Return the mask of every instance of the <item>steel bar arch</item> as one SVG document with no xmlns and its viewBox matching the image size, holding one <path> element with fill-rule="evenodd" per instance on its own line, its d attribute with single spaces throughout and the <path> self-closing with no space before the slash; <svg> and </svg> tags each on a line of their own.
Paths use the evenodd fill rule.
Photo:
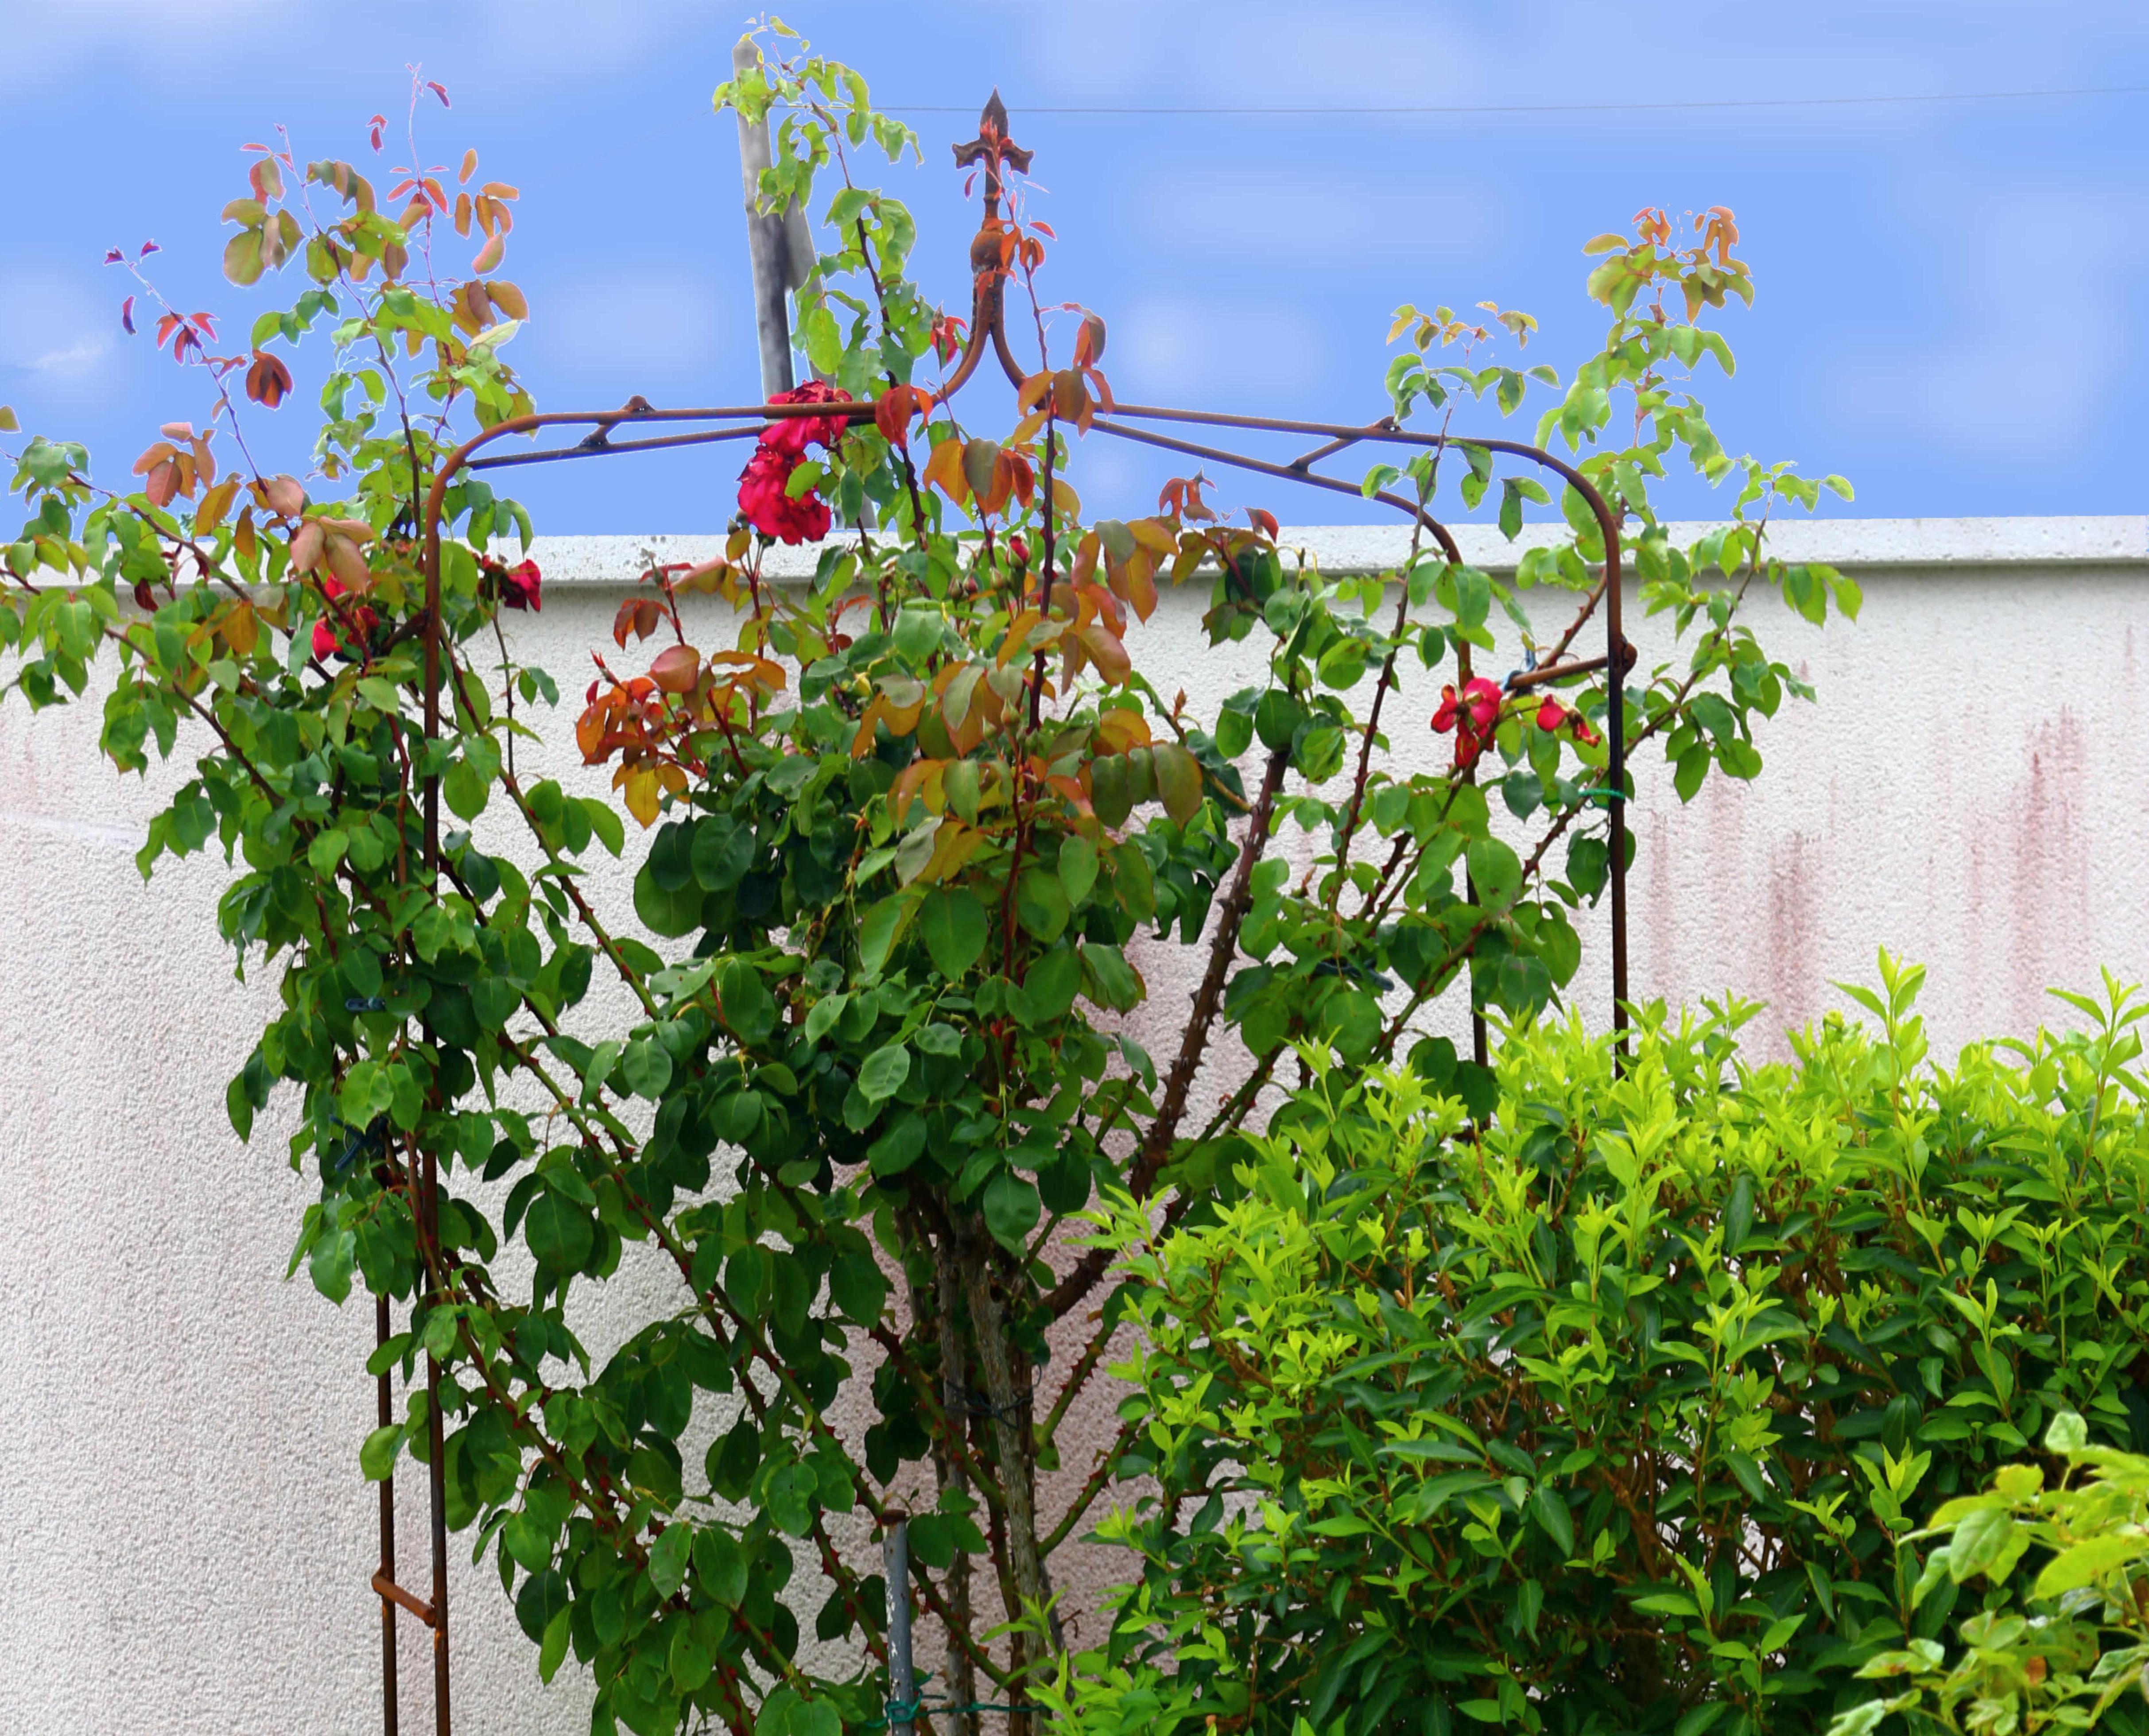
<svg viewBox="0 0 2149 1736">
<path fill-rule="evenodd" d="M 1578 468 L 1537 445 L 1496 437 L 1413 432 L 1389 418 L 1362 425 L 1115 402 L 1090 425 L 1109 437 L 1331 492 L 1366 498 L 1360 483 L 1315 471 L 1313 464 L 1365 443 L 1436 451 L 1472 447 L 1528 461 L 1577 491 L 1594 519 L 1603 546 L 1602 572 L 1561 643 L 1568 644 L 1602 602 L 1605 625 L 1604 654 L 1513 672 L 1502 685 L 1508 692 L 1602 669 L 1608 678 L 1606 808 L 1608 811 L 1613 1029 L 1624 1035 L 1629 989 L 1628 963 L 1625 678 L 1635 657 L 1623 632 L 1620 516 Z M 662 409 L 637 396 L 617 410 L 538 413 L 505 420 L 459 445 L 444 460 L 424 500 L 420 525 L 422 570 L 425 586 L 424 737 L 437 739 L 441 721 L 440 527 L 447 488 L 460 473 L 670 450 L 754 438 L 766 424 L 794 417 L 866 420 L 875 413 L 872 400 Z M 397 1736 L 395 1610 L 415 1615 L 432 1633 L 437 1736 L 451 1736 L 443 1439 L 437 1397 L 440 1369 L 427 1356 L 431 1598 L 421 1599 L 396 1582 L 393 1479 L 380 1488 L 380 1564 L 370 1583 L 381 1601 L 385 1732 Z M 989 352 L 1014 385 L 1025 380 L 1005 329 L 1004 293 L 1009 271 L 1002 257 L 1003 164 L 1026 171 L 1031 155 L 1008 138 L 1008 116 L 996 90 L 981 113 L 979 138 L 954 148 L 958 166 L 984 166 L 984 216 L 969 252 L 973 276 L 972 323 L 959 362 L 939 396 L 942 402 L 967 385 Z M 1323 444 L 1286 463 L 1190 440 L 1136 423 L 1317 437 Z M 438 1266 L 438 1176 L 433 1155 L 421 1153 L 416 1205 L 418 1244 Z M 1450 563 L 1462 563 L 1452 531 L 1416 502 L 1387 490 L 1370 496 L 1426 531 Z M 429 772 L 423 782 L 423 871 L 436 881 L 440 868 L 439 773 Z M 486 454 L 486 448 L 512 436 L 581 427 L 590 430 L 575 444 L 517 453 Z M 614 440 L 614 430 L 707 424 L 683 431 Z M 378 1411 L 383 1425 L 392 1420 L 390 1374 L 379 1376 Z M 377 1342 L 390 1339 L 388 1298 L 376 1298 Z M 1481 1061 L 1484 1022 L 1472 1010 Z"/>
</svg>

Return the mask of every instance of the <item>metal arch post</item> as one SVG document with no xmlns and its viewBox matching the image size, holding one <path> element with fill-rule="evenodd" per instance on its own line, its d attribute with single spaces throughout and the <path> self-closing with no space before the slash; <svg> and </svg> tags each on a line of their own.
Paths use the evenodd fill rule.
<svg viewBox="0 0 2149 1736">
<path fill-rule="evenodd" d="M 1607 632 L 1603 658 L 1572 661 L 1510 679 L 1514 688 L 1603 668 L 1608 680 L 1607 742 L 1613 1022 L 1623 1056 L 1629 992 L 1626 887 L 1625 675 L 1633 657 L 1623 637 L 1619 521 L 1599 491 L 1578 470 L 1538 446 L 1500 438 L 1412 433 L 1388 420 L 1356 425 L 1120 403 L 1108 407 L 1110 417 L 1317 436 L 1326 444 L 1289 463 L 1279 463 L 1096 417 L 1090 426 L 1119 438 L 1326 491 L 1363 497 L 1358 484 L 1313 472 L 1311 464 L 1361 442 L 1432 448 L 1474 446 L 1525 459 L 1562 477 L 1588 505 L 1603 544 L 1603 581 L 1577 617 L 1577 629 L 1603 598 Z M 863 420 L 875 413 L 872 400 L 802 405 L 776 402 L 662 410 L 637 397 L 618 410 L 531 414 L 501 421 L 453 449 L 432 479 L 421 512 L 421 561 L 425 582 L 425 740 L 439 738 L 442 676 L 440 527 L 448 486 L 460 471 L 622 455 L 750 438 L 768 423 L 801 416 Z M 395 1612 L 400 1606 L 433 1630 L 437 1736 L 450 1736 L 443 1425 L 438 1400 L 440 1368 L 427 1357 L 429 1475 L 432 1598 L 423 1601 L 396 1583 L 393 1479 L 380 1486 L 380 1564 L 371 1582 L 382 1605 L 384 1732 L 398 1736 Z M 1009 139 L 1007 115 L 996 91 L 982 113 L 979 138 L 955 148 L 958 164 L 984 166 L 985 215 L 971 244 L 973 324 L 959 365 L 939 394 L 942 402 L 969 382 L 989 345 L 1007 377 L 1019 386 L 1024 377 L 1005 331 L 1002 165 L 1027 170 L 1031 154 Z M 414 1206 L 420 1253 L 439 1285 L 438 1167 L 433 1153 L 421 1152 Z M 576 445 L 480 458 L 483 448 L 509 436 L 571 426 L 591 430 Z M 423 866 L 431 879 L 440 872 L 439 774 L 429 768 L 422 782 Z M 1383 490 L 1371 497 L 1402 513 L 1429 534 L 1451 563 L 1462 561 L 1452 531 L 1407 498 Z M 730 423 L 737 425 L 612 442 L 610 431 L 625 424 Z M 379 1376 L 377 1413 L 383 1426 L 392 1421 L 390 1375 Z M 376 1297 L 376 1342 L 390 1341 L 389 1298 Z"/>
</svg>

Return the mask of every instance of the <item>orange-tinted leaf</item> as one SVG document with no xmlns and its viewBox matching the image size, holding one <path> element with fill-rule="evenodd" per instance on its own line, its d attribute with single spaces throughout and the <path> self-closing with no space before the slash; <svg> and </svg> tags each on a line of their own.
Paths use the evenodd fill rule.
<svg viewBox="0 0 2149 1736">
<path fill-rule="evenodd" d="M 1074 355 L 1077 368 L 1090 368 L 1100 360 L 1105 349 L 1106 332 L 1105 323 L 1094 311 L 1085 314 L 1077 337 Z"/>
<path fill-rule="evenodd" d="M 1145 717 L 1138 712 L 1120 707 L 1104 711 L 1100 716 L 1096 727 L 1097 740 L 1112 752 L 1124 753 L 1132 747 L 1151 746 L 1154 738 Z"/>
<path fill-rule="evenodd" d="M 478 162 L 478 153 L 474 147 L 466 150 L 457 176 L 458 184 L 467 184 L 476 171 Z"/>
<path fill-rule="evenodd" d="M 197 535 L 205 535 L 215 529 L 229 510 L 237 491 L 239 479 L 231 476 L 206 493 L 196 513 L 194 526 Z"/>
<path fill-rule="evenodd" d="M 331 532 L 324 537 L 322 555 L 332 575 L 353 592 L 362 593 L 371 588 L 372 575 L 357 545 L 347 536 Z"/>
<path fill-rule="evenodd" d="M 1086 388 L 1081 375 L 1077 370 L 1070 369 L 1059 371 L 1053 379 L 1053 402 L 1055 413 L 1063 419 L 1077 420 L 1088 406 L 1089 401 Z"/>
<path fill-rule="evenodd" d="M 614 777 L 615 787 L 623 787 L 624 805 L 644 828 L 652 825 L 659 813 L 660 786 L 657 769 L 652 765 L 645 763 L 632 767 L 622 767 Z"/>
<path fill-rule="evenodd" d="M 234 653 L 243 657 L 251 654 L 258 641 L 259 623 L 255 610 L 250 602 L 243 601 L 234 603 L 219 624 L 222 635 Z"/>
<path fill-rule="evenodd" d="M 505 237 L 503 234 L 494 234 L 472 261 L 471 268 L 473 273 L 482 274 L 496 268 L 504 255 Z"/>
<path fill-rule="evenodd" d="M 660 691 L 677 694 L 691 692 L 699 678 L 701 664 L 698 652 L 691 646 L 676 644 L 667 647 L 655 658 L 650 668 L 650 677 Z"/>
<path fill-rule="evenodd" d="M 486 293 L 494 307 L 505 318 L 520 320 L 528 317 L 528 304 L 524 294 L 516 284 L 505 280 L 495 280 L 485 285 Z"/>
<path fill-rule="evenodd" d="M 970 495 L 964 461 L 964 447 L 963 442 L 952 437 L 940 442 L 934 450 L 922 474 L 922 480 L 928 486 L 937 486 L 958 506 L 967 502 Z"/>
<path fill-rule="evenodd" d="M 1080 630 L 1080 641 L 1106 682 L 1115 686 L 1124 683 L 1131 672 L 1131 662 L 1122 642 L 1102 621 L 1094 621 Z"/>
</svg>

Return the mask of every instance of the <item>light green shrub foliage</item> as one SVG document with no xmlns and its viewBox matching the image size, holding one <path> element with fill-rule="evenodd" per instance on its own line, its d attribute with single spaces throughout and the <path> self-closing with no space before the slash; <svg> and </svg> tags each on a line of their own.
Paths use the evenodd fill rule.
<svg viewBox="0 0 2149 1736">
<path fill-rule="evenodd" d="M 1818 1730 L 1865 1694 L 1860 1667 L 1940 1633 L 1969 1606 L 1916 1527 L 1937 1500 L 1973 1493 L 2065 1411 L 2139 1448 L 2149 1444 L 2140 1377 L 2149 1275 L 2149 1153 L 2130 994 L 2111 984 L 2086 1032 L 1966 1050 L 1953 1071 L 1931 1066 L 1913 1002 L 1923 974 L 1882 957 L 1883 993 L 1851 990 L 1878 1019 L 1878 1034 L 1834 1016 L 1795 1040 L 1795 1065 L 1749 1063 L 1734 1034 L 1752 1007 L 1643 1017 L 1623 1077 L 1608 1042 L 1567 1023 L 1514 1029 L 1498 1054 L 1499 1107 L 1484 1128 L 1408 1074 L 1355 1077 L 1309 1055 L 1313 1075 L 1231 1170 L 1235 1184 L 1167 1235 L 1125 1200 L 1102 1218 L 1140 1332 L 1124 1473 L 1153 1472 L 1161 1492 L 1103 1527 L 1140 1556 L 1109 1645 L 1061 1673 L 1054 1703 L 1084 1730 L 1195 1727 L 1348 1733 L 1504 1726 L 1535 1732 Z"/>
<path fill-rule="evenodd" d="M 2102 1726 L 2140 1730 L 2149 1644 L 2149 1457 L 2089 1445 L 2084 1419 L 2063 1411 L 2049 1425 L 2044 1443 L 2059 1472 L 2053 1487 L 2036 1463 L 2003 1467 L 1988 1491 L 1945 1503 L 1916 1541 L 1936 1537 L 1912 1598 L 1920 1600 L 1943 1585 L 1983 1581 L 1982 1608 L 1960 1623 L 1954 1656 L 1937 1640 L 1920 1638 L 1868 1660 L 1860 1674 L 1891 1682 L 1891 1691 L 1855 1706 L 1836 1718 L 1829 1736 L 1865 1736 L 1895 1713 L 1911 1730 L 1988 1733 L 1991 1736 Z"/>
</svg>

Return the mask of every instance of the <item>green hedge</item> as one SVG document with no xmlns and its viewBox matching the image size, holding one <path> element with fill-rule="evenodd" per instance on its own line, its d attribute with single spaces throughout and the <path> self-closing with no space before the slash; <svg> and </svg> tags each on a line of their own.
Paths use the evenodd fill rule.
<svg viewBox="0 0 2149 1736">
<path fill-rule="evenodd" d="M 2079 1411 L 2101 1437 L 2148 1449 L 2149 1150 L 2130 996 L 2111 984 L 2084 1033 L 1970 1049 L 1951 1072 L 1930 1066 L 1913 1001 L 1922 975 L 1883 958 L 1877 1034 L 1834 1017 L 1796 1040 L 1795 1065 L 1749 1064 L 1734 1034 L 1750 1007 L 1644 1019 L 1623 1075 L 1607 1041 L 1552 1023 L 1512 1033 L 1497 1054 L 1500 1103 L 1482 1132 L 1411 1074 L 1364 1080 L 1318 1072 L 1243 1153 L 1236 1196 L 1163 1235 L 1124 1204 L 1101 1230 L 1123 1252 L 1140 1331 L 1123 1472 L 1153 1474 L 1161 1493 L 1103 1528 L 1140 1554 L 1140 1577 L 1120 1593 L 1110 1646 L 1082 1658 L 1053 1692 L 1073 1728 L 1129 1730 L 1387 1731 L 1816 1731 L 1872 1692 L 1855 1673 L 1876 1654 L 1941 1633 L 1975 1607 L 1951 1578 L 1912 1602 L 1925 1563 L 1911 1533 L 1940 1502 L 1983 1488 L 2000 1463 L 2033 1452 L 2053 1414 Z"/>
</svg>

